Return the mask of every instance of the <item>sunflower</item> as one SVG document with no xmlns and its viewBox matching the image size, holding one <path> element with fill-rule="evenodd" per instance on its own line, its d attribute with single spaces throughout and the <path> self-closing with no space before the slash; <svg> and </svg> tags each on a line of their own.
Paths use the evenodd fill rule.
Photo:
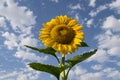
<svg viewBox="0 0 120 80">
<path fill-rule="evenodd" d="M 51 47 L 60 53 L 65 54 L 69 53 L 73 53 L 74 51 L 78 49 L 78 48 L 81 44 L 82 41 L 83 43 L 84 36 L 84 32 L 81 31 L 83 27 L 79 24 L 78 25 L 78 21 L 74 19 L 67 17 L 69 16 L 63 15 L 65 16 L 56 16 L 56 17 L 52 19 L 48 22 L 42 25 L 45 27 L 41 29 L 40 32 L 39 39 L 41 39 L 44 45 L 50 47 Z"/>
</svg>

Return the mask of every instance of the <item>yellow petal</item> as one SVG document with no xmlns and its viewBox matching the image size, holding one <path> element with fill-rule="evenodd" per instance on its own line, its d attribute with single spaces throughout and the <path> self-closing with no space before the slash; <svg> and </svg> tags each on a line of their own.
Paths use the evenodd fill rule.
<svg viewBox="0 0 120 80">
<path fill-rule="evenodd" d="M 82 30 L 83 27 L 81 25 L 77 24 L 71 28 L 73 28 L 73 30 L 77 31 L 75 30 L 79 31 Z"/>
<path fill-rule="evenodd" d="M 77 22 L 77 20 L 72 20 L 66 25 L 69 27 L 70 27 L 74 26 Z"/>
</svg>

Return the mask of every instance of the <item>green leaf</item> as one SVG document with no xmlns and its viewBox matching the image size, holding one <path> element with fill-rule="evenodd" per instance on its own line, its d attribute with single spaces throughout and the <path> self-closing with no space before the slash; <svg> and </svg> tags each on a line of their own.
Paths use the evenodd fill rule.
<svg viewBox="0 0 120 80">
<path fill-rule="evenodd" d="M 55 66 L 43 64 L 39 63 L 33 63 L 35 62 L 29 64 L 31 68 L 36 70 L 45 72 L 49 73 L 53 75 L 59 80 L 60 74 L 62 71 L 68 68 L 68 66 L 65 66 L 60 68 Z"/>
<path fill-rule="evenodd" d="M 75 56 L 65 61 L 65 62 L 69 63 L 70 66 L 65 77 L 67 80 L 69 72 L 70 71 L 72 67 L 81 62 L 87 59 L 92 56 L 92 55 L 96 53 L 97 49 L 94 50 L 89 52 L 84 53 L 80 55 Z"/>
<path fill-rule="evenodd" d="M 92 55 L 96 53 L 97 49 L 94 50 L 89 52 L 84 53 L 80 55 L 75 56 L 65 61 L 68 63 L 70 63 L 68 64 L 72 66 L 70 67 L 72 67 L 77 64 L 87 59 L 92 56 Z"/>
<path fill-rule="evenodd" d="M 80 43 L 82 44 L 77 46 L 82 47 L 90 47 L 86 44 L 88 43 L 82 42 Z"/>
<path fill-rule="evenodd" d="M 58 58 L 55 53 L 56 52 L 53 48 L 49 47 L 45 48 L 42 49 L 30 46 L 26 45 L 25 46 L 33 50 L 35 50 L 41 52 L 45 54 L 48 54 L 54 56 L 57 60 L 59 64 L 60 62 Z"/>
<path fill-rule="evenodd" d="M 27 47 L 34 50 L 45 53 L 46 54 L 53 54 L 51 55 L 55 54 L 56 51 L 52 48 L 50 47 L 44 48 L 42 49 L 30 46 L 26 45 L 25 46 Z"/>
</svg>

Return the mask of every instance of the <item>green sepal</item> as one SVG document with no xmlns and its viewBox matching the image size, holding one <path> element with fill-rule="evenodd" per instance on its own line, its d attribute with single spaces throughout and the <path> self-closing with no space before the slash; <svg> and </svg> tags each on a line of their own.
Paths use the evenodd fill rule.
<svg viewBox="0 0 120 80">
<path fill-rule="evenodd" d="M 82 47 L 89 47 L 87 43 L 85 42 L 81 42 L 81 44 L 77 46 Z"/>
<path fill-rule="evenodd" d="M 33 69 L 39 71 L 41 71 L 49 73 L 53 75 L 59 80 L 60 74 L 60 73 L 69 67 L 70 66 L 58 67 L 50 65 L 49 65 L 38 63 L 32 62 L 34 63 L 30 63 L 29 66 Z"/>
<path fill-rule="evenodd" d="M 57 60 L 59 64 L 60 62 L 58 58 L 55 53 L 57 51 L 50 47 L 39 49 L 41 48 L 31 47 L 33 46 L 24 45 L 27 47 L 33 50 L 35 50 L 41 52 L 45 54 L 48 54 L 54 56 Z"/>
<path fill-rule="evenodd" d="M 97 49 L 95 49 L 95 50 L 81 54 L 82 55 L 73 56 L 75 57 L 70 58 L 64 62 L 70 63 L 68 64 L 72 67 L 77 64 L 87 59 L 92 56 L 92 55 L 96 53 Z"/>
</svg>

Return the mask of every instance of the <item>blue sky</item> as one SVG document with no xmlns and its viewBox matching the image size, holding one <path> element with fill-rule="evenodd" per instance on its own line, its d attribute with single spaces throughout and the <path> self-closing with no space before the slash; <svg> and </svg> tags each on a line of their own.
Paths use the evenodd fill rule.
<svg viewBox="0 0 120 80">
<path fill-rule="evenodd" d="M 38 47 L 43 48 L 43 44 L 41 42 L 38 38 L 40 28 L 43 28 L 42 24 L 59 15 L 68 15 L 68 16 L 78 20 L 79 23 L 84 27 L 83 31 L 85 32 L 85 42 L 87 42 L 90 47 L 86 48 L 81 48 L 73 54 L 68 54 L 67 58 L 68 58 L 86 51 L 89 51 L 98 48 L 98 49 L 97 53 L 87 60 L 77 65 L 70 71 L 69 78 L 68 80 L 120 80 L 120 26 L 120 0 L 0 0 L 0 80 L 56 80 L 56 78 L 46 73 L 35 71 L 30 68 L 27 64 L 31 62 L 41 62 L 41 63 L 57 65 L 57 61 L 54 60 L 53 57 L 46 55 L 40 54 L 37 52 L 24 47 L 23 45 L 29 45 Z M 61 57 L 60 53 L 58 56 Z"/>
</svg>

